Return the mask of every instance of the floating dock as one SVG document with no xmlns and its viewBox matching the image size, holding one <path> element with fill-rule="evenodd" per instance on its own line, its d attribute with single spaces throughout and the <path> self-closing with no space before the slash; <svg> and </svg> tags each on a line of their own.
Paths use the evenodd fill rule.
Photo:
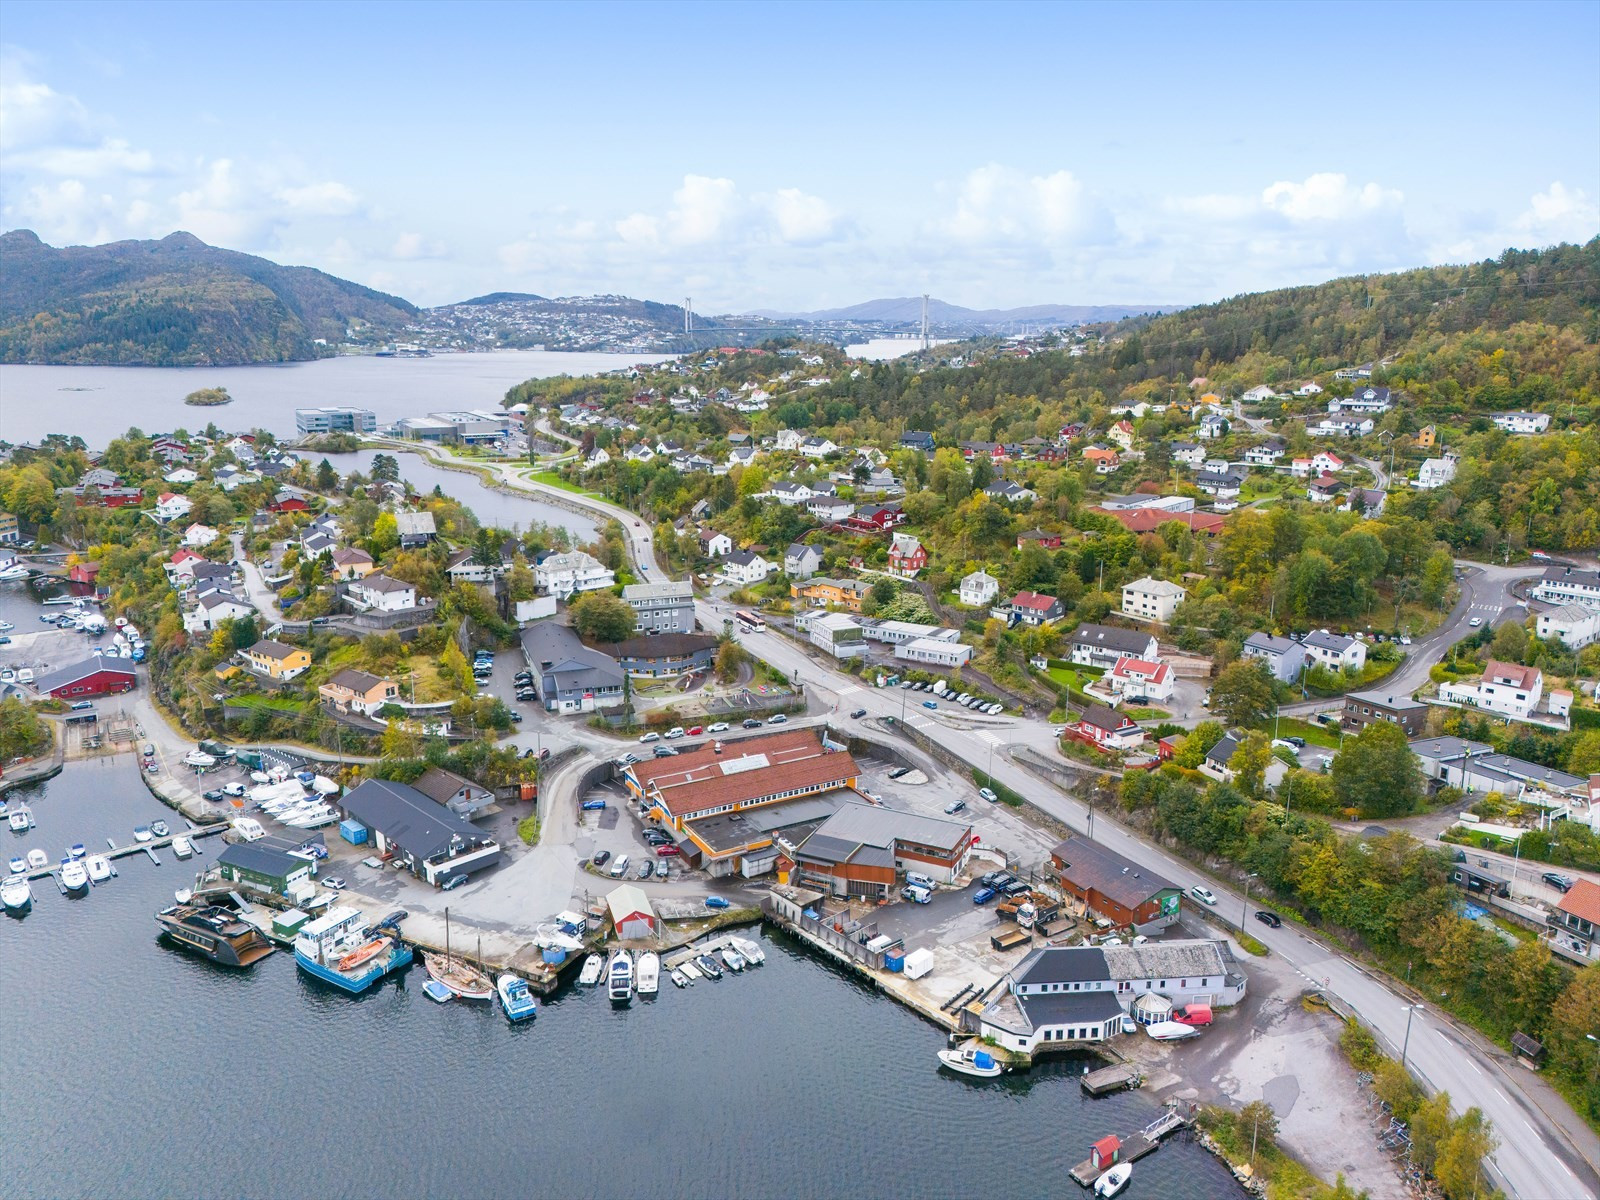
<svg viewBox="0 0 1600 1200">
<path fill-rule="evenodd" d="M 1099 1096 L 1126 1089 L 1138 1088 L 1143 1083 L 1143 1075 L 1137 1068 L 1130 1065 L 1119 1064 L 1102 1068 L 1086 1073 L 1081 1079 L 1082 1089 L 1092 1096 Z"/>
<path fill-rule="evenodd" d="M 1093 1155 L 1070 1170 L 1069 1175 L 1083 1187 L 1089 1188 L 1107 1171 L 1118 1163 L 1133 1162 L 1156 1151 L 1160 1145 L 1160 1139 L 1188 1125 L 1188 1119 L 1176 1110 L 1170 1110 L 1141 1130 L 1120 1140 L 1120 1145 L 1114 1158 L 1097 1167 Z"/>
<path fill-rule="evenodd" d="M 112 861 L 129 855 L 145 854 L 158 866 L 163 862 L 154 852 L 157 848 L 169 847 L 175 838 L 182 837 L 193 839 L 220 834 L 228 828 L 227 822 L 203 826 L 190 828 L 144 843 L 138 842 L 125 846 L 119 846 L 110 838 L 106 839 L 109 848 L 102 856 Z M 41 879 L 48 875 L 52 876 L 59 868 L 58 863 L 46 867 L 24 872 L 30 880 Z"/>
</svg>

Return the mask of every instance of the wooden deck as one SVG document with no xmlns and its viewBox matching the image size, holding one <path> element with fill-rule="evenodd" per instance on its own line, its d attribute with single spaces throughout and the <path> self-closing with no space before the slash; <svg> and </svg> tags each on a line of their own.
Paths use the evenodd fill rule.
<svg viewBox="0 0 1600 1200">
<path fill-rule="evenodd" d="M 1143 1081 L 1143 1075 L 1135 1066 L 1119 1064 L 1098 1069 L 1087 1073 L 1081 1079 L 1081 1087 L 1092 1096 L 1099 1096 L 1127 1088 L 1138 1088 Z"/>
<path fill-rule="evenodd" d="M 1188 1124 L 1188 1119 L 1176 1110 L 1170 1110 L 1138 1132 L 1122 1139 L 1116 1162 L 1133 1162 L 1150 1154 L 1159 1148 L 1161 1138 Z M 1068 1174 L 1083 1187 L 1090 1188 L 1114 1163 L 1107 1164 L 1105 1168 L 1095 1168 L 1092 1157 L 1078 1164 Z"/>
</svg>

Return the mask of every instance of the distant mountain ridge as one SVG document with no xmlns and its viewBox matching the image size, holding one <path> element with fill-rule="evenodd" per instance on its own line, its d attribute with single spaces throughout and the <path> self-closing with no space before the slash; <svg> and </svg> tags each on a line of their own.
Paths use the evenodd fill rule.
<svg viewBox="0 0 1600 1200">
<path fill-rule="evenodd" d="M 189 233 L 178 232 L 156 241 L 125 241 L 96 246 L 50 247 L 27 229 L 0 234 L 0 362 L 196 366 L 310 360 L 329 353 L 316 342 L 341 342 L 352 323 L 392 330 L 415 319 L 418 309 L 408 301 L 306 267 L 284 266 L 256 256 L 210 246 Z"/>
<path fill-rule="evenodd" d="M 1128 317 L 1174 311 L 1179 305 L 1085 305 L 1045 304 L 1006 309 L 975 310 L 930 298 L 928 305 L 929 322 L 933 325 L 972 328 L 1024 323 L 1060 325 L 1120 320 Z M 756 310 L 746 315 L 775 320 L 791 320 L 815 323 L 855 322 L 889 324 L 914 324 L 920 322 L 922 300 L 919 296 L 875 299 L 847 307 L 803 312 L 783 312 L 772 310 Z"/>
</svg>

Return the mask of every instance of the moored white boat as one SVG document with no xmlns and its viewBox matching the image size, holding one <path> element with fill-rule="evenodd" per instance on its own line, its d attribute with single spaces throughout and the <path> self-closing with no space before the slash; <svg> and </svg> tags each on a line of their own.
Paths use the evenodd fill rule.
<svg viewBox="0 0 1600 1200">
<path fill-rule="evenodd" d="M 730 945 L 721 951 L 722 960 L 730 970 L 736 973 L 744 971 L 746 963 L 742 955 Z"/>
<path fill-rule="evenodd" d="M 598 954 L 590 954 L 585 960 L 578 978 L 578 984 L 586 986 L 592 986 L 598 983 L 604 970 L 605 963 L 603 957 Z"/>
<path fill-rule="evenodd" d="M 953 1071 L 980 1078 L 994 1078 L 1002 1074 L 1003 1068 L 997 1060 L 985 1050 L 970 1044 L 959 1049 L 941 1049 L 937 1055 L 940 1065 Z"/>
<path fill-rule="evenodd" d="M 27 855 L 27 866 L 30 871 L 36 871 L 44 869 L 48 864 L 48 856 L 43 850 L 35 848 L 29 851 Z"/>
<path fill-rule="evenodd" d="M 619 949 L 614 951 L 607 966 L 607 984 L 609 998 L 616 1004 L 626 1004 L 631 1001 L 634 985 L 634 966 L 632 956 L 627 950 Z"/>
<path fill-rule="evenodd" d="M 18 874 L 14 874 L 0 882 L 0 903 L 7 911 L 18 912 L 26 911 L 32 904 L 33 898 L 30 886 L 25 876 Z"/>
<path fill-rule="evenodd" d="M 10 810 L 7 818 L 9 827 L 13 832 L 24 832 L 33 826 L 32 813 L 25 804 L 19 804 Z"/>
<path fill-rule="evenodd" d="M 765 955 L 758 943 L 748 938 L 733 936 L 729 940 L 745 961 L 747 965 L 758 965 L 764 963 Z"/>
<path fill-rule="evenodd" d="M 689 986 L 691 982 L 682 969 L 673 969 L 670 974 L 670 978 L 673 984 L 680 989 Z"/>
<path fill-rule="evenodd" d="M 87 870 L 82 862 L 66 859 L 60 865 L 60 879 L 63 886 L 69 891 L 78 891 L 87 887 L 89 880 Z"/>
<path fill-rule="evenodd" d="M 134 835 L 136 842 L 148 842 L 152 840 L 153 836 L 150 826 L 145 825 L 135 826 Z"/>
<path fill-rule="evenodd" d="M 19 855 L 10 857 L 9 863 L 10 873 L 14 875 L 19 875 L 24 874 L 27 869 L 26 860 L 23 856 Z"/>
<path fill-rule="evenodd" d="M 82 860 L 87 854 L 86 848 L 83 843 L 75 843 L 69 848 L 68 855 L 72 860 Z"/>
<path fill-rule="evenodd" d="M 93 883 L 100 883 L 108 881 L 111 877 L 112 871 L 109 859 L 102 855 L 89 855 L 86 861 L 87 874 Z"/>
<path fill-rule="evenodd" d="M 537 1002 L 533 996 L 527 982 L 520 977 L 509 973 L 502 973 L 496 980 L 496 990 L 502 1009 L 509 1020 L 515 1022 L 535 1017 L 537 1013 Z"/>
<path fill-rule="evenodd" d="M 187 859 L 193 856 L 194 851 L 192 843 L 186 836 L 180 835 L 172 839 L 171 848 L 178 859 Z"/>
<path fill-rule="evenodd" d="M 660 967 L 659 957 L 655 952 L 646 951 L 639 956 L 637 967 L 637 991 L 641 997 L 656 995 L 659 987 Z"/>
<path fill-rule="evenodd" d="M 1094 1192 L 1097 1197 L 1107 1198 L 1116 1196 L 1127 1184 L 1134 1168 L 1131 1163 L 1126 1162 L 1116 1164 L 1097 1180 L 1094 1186 Z"/>
</svg>

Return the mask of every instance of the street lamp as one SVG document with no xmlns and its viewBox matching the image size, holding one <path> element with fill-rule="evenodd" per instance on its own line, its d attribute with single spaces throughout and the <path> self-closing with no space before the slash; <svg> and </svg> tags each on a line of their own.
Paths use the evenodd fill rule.
<svg viewBox="0 0 1600 1200">
<path fill-rule="evenodd" d="M 1405 1070 L 1411 1023 L 1415 1011 L 1422 1009 L 1421 1003 L 1407 1006 L 1408 1015 L 1406 1031 L 1403 1042 L 1401 1066 Z"/>
<path fill-rule="evenodd" d="M 1250 873 L 1245 878 L 1245 882 L 1243 906 L 1241 912 L 1241 919 L 1240 928 L 1242 934 L 1245 928 L 1245 922 L 1248 911 L 1248 902 L 1250 886 L 1250 881 L 1254 878 L 1258 877 L 1258 873 Z"/>
</svg>

